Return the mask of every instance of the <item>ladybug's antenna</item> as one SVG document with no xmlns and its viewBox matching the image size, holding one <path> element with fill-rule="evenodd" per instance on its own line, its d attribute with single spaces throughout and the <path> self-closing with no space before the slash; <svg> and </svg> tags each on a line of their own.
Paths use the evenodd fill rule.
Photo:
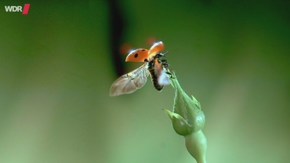
<svg viewBox="0 0 290 163">
<path fill-rule="evenodd" d="M 163 56 L 169 52 L 167 50 L 166 52 L 160 53 L 158 53 L 162 56 Z"/>
</svg>

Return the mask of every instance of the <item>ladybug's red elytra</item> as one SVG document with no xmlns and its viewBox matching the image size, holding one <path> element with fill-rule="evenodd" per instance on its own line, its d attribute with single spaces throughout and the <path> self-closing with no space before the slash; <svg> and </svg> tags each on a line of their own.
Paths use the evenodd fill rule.
<svg viewBox="0 0 290 163">
<path fill-rule="evenodd" d="M 157 54 L 161 53 L 164 49 L 164 45 L 162 41 L 160 41 L 155 43 L 154 43 L 149 50 L 142 48 L 137 49 L 130 51 L 126 58 L 125 62 L 140 62 L 151 61 Z"/>
</svg>

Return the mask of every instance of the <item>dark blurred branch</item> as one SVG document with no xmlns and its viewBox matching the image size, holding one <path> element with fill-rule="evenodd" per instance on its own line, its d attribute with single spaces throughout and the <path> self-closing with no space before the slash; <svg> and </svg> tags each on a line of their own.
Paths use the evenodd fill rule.
<svg viewBox="0 0 290 163">
<path fill-rule="evenodd" d="M 125 26 L 125 24 L 123 14 L 119 4 L 118 5 L 118 0 L 108 0 L 109 14 L 109 18 L 110 28 L 109 33 L 110 37 L 109 41 L 111 51 L 112 59 L 112 60 L 116 74 L 119 76 L 124 74 L 124 62 L 121 56 L 120 51 L 120 46 L 123 40 L 122 40 L 124 32 Z"/>
</svg>

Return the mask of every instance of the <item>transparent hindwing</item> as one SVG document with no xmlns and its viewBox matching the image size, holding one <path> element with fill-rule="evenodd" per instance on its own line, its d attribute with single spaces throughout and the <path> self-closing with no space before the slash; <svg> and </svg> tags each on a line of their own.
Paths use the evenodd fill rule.
<svg viewBox="0 0 290 163">
<path fill-rule="evenodd" d="M 147 62 L 143 64 L 143 65 L 136 69 L 128 73 L 123 75 L 116 80 L 112 85 L 110 89 L 110 96 L 117 96 L 125 94 L 129 94 L 132 93 L 141 88 L 146 84 L 148 75 L 149 75 L 148 67 L 148 63 Z"/>
</svg>

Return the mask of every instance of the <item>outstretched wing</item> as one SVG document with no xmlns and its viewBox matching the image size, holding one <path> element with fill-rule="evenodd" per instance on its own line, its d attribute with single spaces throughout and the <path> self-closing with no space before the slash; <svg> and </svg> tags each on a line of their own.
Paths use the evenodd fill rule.
<svg viewBox="0 0 290 163">
<path fill-rule="evenodd" d="M 141 88 L 146 84 L 148 75 L 149 75 L 148 67 L 148 63 L 146 63 L 134 70 L 133 71 L 123 75 L 116 80 L 112 85 L 110 89 L 110 96 L 117 96 L 125 94 L 129 94 L 135 92 L 136 90 Z"/>
</svg>

